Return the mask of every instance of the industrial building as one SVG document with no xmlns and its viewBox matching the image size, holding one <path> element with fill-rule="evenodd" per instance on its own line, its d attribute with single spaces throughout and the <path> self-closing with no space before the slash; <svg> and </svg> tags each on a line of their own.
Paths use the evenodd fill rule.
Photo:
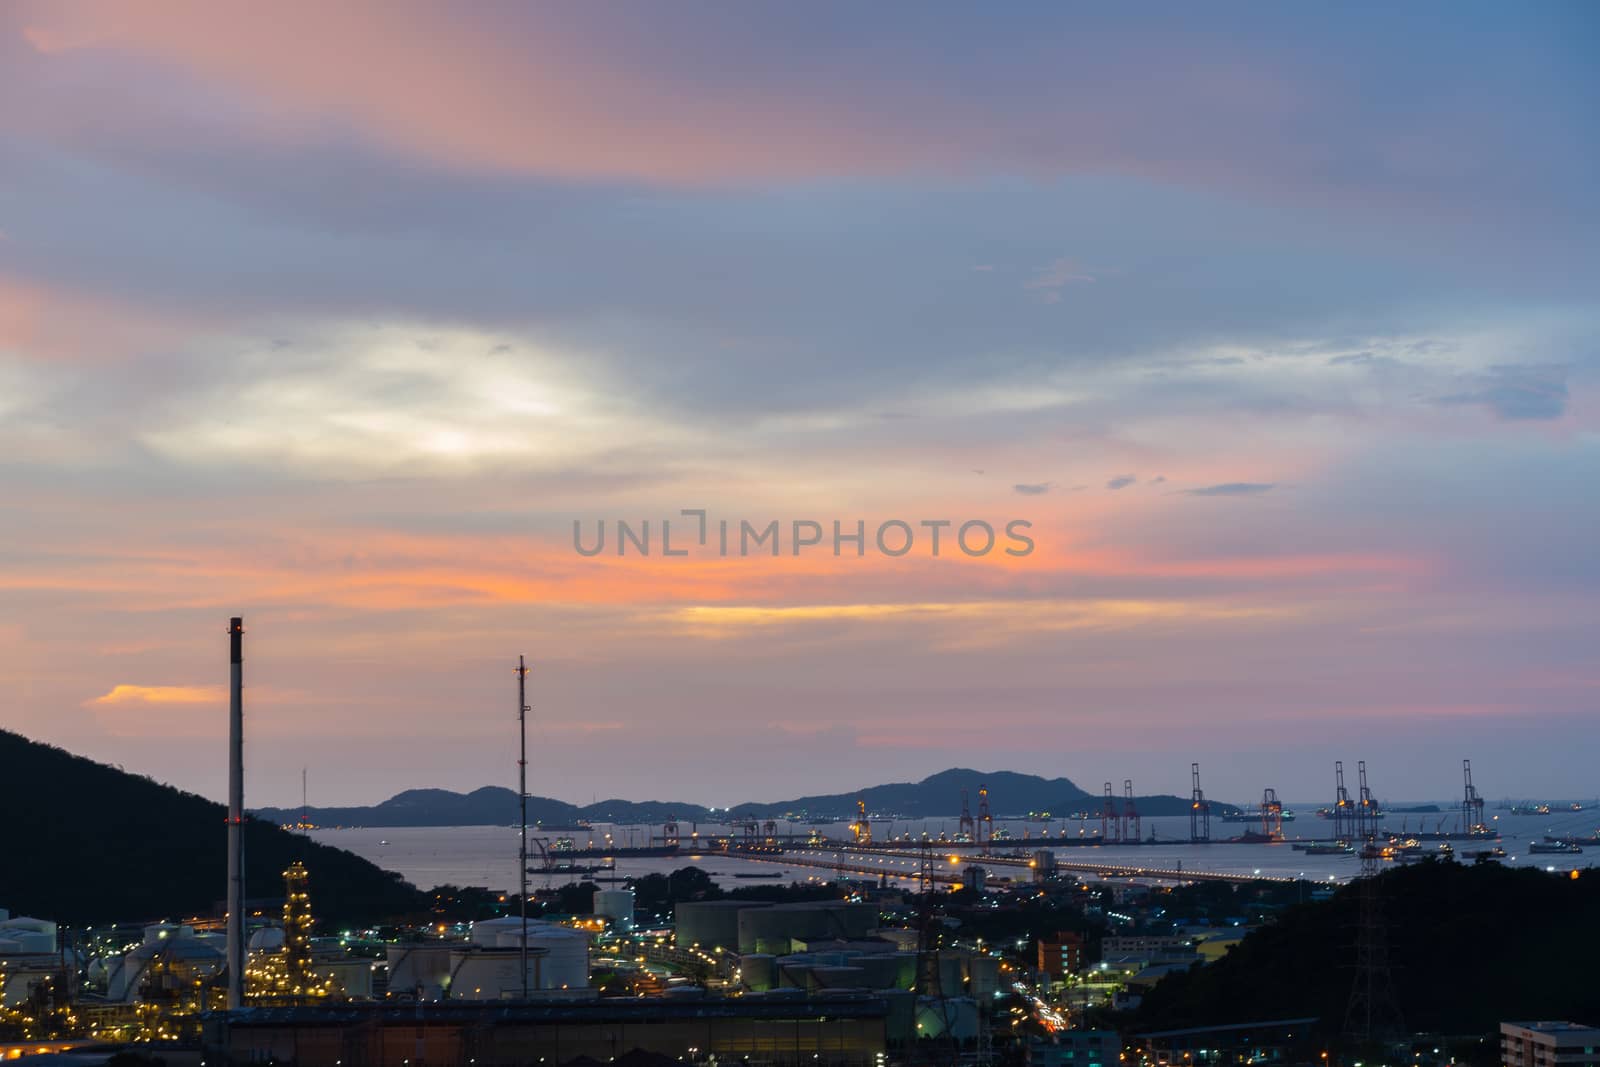
<svg viewBox="0 0 1600 1067">
<path fill-rule="evenodd" d="M 1037 943 L 1037 969 L 1052 982 L 1062 982 L 1070 975 L 1079 973 L 1083 967 L 1083 938 L 1074 932 L 1062 931 L 1051 937 L 1039 939 Z"/>
<path fill-rule="evenodd" d="M 149 983 L 192 986 L 197 981 L 208 982 L 221 973 L 225 963 L 225 941 L 214 935 L 198 935 L 192 926 L 171 924 L 152 924 L 145 927 L 141 943 L 125 954 L 95 961 L 90 970 L 91 979 L 104 981 L 106 1001 L 116 1003 L 132 1003 Z"/>
<path fill-rule="evenodd" d="M 1117 1031 L 1101 1030 L 1067 1030 L 1053 1034 L 1050 1041 L 1036 1040 L 1028 1042 L 1026 1053 L 1027 1067 L 1106 1067 L 1121 1061 L 1121 1042 Z"/>
<path fill-rule="evenodd" d="M 292 1062 L 307 1067 L 336 1067 L 340 1064 L 401 1065 L 407 1062 L 477 1064 L 566 1063 L 585 1057 L 602 1064 L 637 1049 L 674 1058 L 751 1058 L 770 1063 L 873 1067 L 885 1053 L 888 1003 L 881 997 L 836 995 L 823 997 L 749 996 L 733 1000 L 678 1001 L 668 998 L 610 1000 L 603 1003 L 480 1005 L 452 1001 L 438 1004 L 261 1008 L 208 1016 L 204 1029 L 206 1052 L 229 1062 Z"/>
<path fill-rule="evenodd" d="M 1529 1022 L 1504 1022 L 1500 1024 L 1501 1067 L 1600 1067 L 1600 1028 L 1562 1021 L 1533 1021 Z"/>
<path fill-rule="evenodd" d="M 26 917 L 11 917 L 8 911 L 0 908 L 0 1008 L 14 1007 L 27 1001 L 36 988 L 55 979 L 63 970 L 62 959 L 58 953 L 57 928 L 53 922 Z"/>
</svg>

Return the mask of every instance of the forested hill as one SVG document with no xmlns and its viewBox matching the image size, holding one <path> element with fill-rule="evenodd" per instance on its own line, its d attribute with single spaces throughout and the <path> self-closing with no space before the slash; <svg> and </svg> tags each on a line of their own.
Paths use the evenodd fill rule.
<svg viewBox="0 0 1600 1067">
<path fill-rule="evenodd" d="M 0 867 L 0 905 L 14 913 L 70 923 L 147 920 L 217 914 L 226 886 L 226 808 L 206 799 L 0 730 L 0 810 L 5 812 L 9 830 Z M 282 872 L 296 859 L 308 867 L 315 913 L 324 920 L 375 920 L 417 912 L 424 907 L 424 895 L 394 875 L 354 855 L 287 832 L 270 823 L 252 819 L 246 822 L 246 884 L 248 897 L 269 907 L 283 896 Z"/>
<path fill-rule="evenodd" d="M 1459 1034 L 1492 1032 L 1502 1019 L 1600 1019 L 1600 986 L 1594 982 L 1592 961 L 1600 956 L 1600 871 L 1548 873 L 1534 869 L 1431 861 L 1386 872 L 1376 880 L 1396 1000 L 1404 1009 L 1404 1025 L 1409 1031 Z M 1166 977 L 1146 996 L 1139 1010 L 1139 1029 L 1156 1030 L 1232 1021 L 1319 1016 L 1327 1033 L 1337 1032 L 1343 1021 L 1354 977 L 1359 886 L 1347 886 L 1329 901 L 1303 905 L 1251 935 L 1214 964 Z"/>
</svg>

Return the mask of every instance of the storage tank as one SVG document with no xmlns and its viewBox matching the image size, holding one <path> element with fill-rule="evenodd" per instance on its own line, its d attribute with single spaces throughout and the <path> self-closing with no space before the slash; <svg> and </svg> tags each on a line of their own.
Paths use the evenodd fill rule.
<svg viewBox="0 0 1600 1067">
<path fill-rule="evenodd" d="M 186 939 L 195 937 L 195 932 L 192 926 L 183 924 L 158 923 L 146 925 L 143 929 L 143 943 L 148 945 L 155 944 L 165 940 L 182 938 Z"/>
<path fill-rule="evenodd" d="M 803 956 L 777 960 L 779 988 L 800 989 L 810 989 L 813 985 L 810 975 L 813 966 Z"/>
<path fill-rule="evenodd" d="M 57 928 L 55 923 L 47 920 L 20 916 L 0 921 L 0 939 L 17 943 L 19 953 L 54 953 L 57 949 Z"/>
<path fill-rule="evenodd" d="M 740 957 L 740 970 L 743 986 L 752 991 L 765 991 L 775 988 L 778 983 L 777 958 L 769 954 L 752 953 Z"/>
<path fill-rule="evenodd" d="M 866 938 L 877 929 L 878 915 L 877 905 L 834 901 L 794 904 L 785 904 L 739 912 L 737 920 L 739 951 L 782 954 L 792 951 L 794 941 L 829 939 L 846 940 Z"/>
<path fill-rule="evenodd" d="M 771 905 L 765 902 L 733 900 L 679 902 L 675 908 L 676 942 L 679 947 L 689 947 L 694 945 L 732 949 L 740 944 L 740 914 L 754 910 L 769 910 Z M 744 951 L 757 951 L 752 947 Z"/>
<path fill-rule="evenodd" d="M 451 1000 L 499 1000 L 520 998 L 524 989 L 520 968 L 523 955 L 521 949 L 468 947 L 458 947 L 451 955 L 450 968 L 449 996 Z M 542 954 L 530 949 L 527 958 L 527 987 L 531 993 L 541 988 L 543 961 Z"/>
<path fill-rule="evenodd" d="M 251 936 L 247 945 L 250 950 L 272 951 L 282 948 L 285 942 L 284 930 L 280 927 L 274 926 L 259 928 Z"/>
<path fill-rule="evenodd" d="M 1000 959 L 986 954 L 976 954 L 968 958 L 967 968 L 969 983 L 969 992 L 976 998 L 992 998 L 1000 991 Z"/>
<path fill-rule="evenodd" d="M 811 969 L 811 976 L 814 988 L 831 990 L 864 988 L 864 971 L 859 967 L 843 966 L 818 966 Z"/>
<path fill-rule="evenodd" d="M 594 914 L 610 920 L 613 928 L 625 931 L 632 930 L 634 926 L 635 897 L 631 889 L 601 889 L 594 895 L 593 910 Z"/>
<path fill-rule="evenodd" d="M 442 997 L 450 971 L 451 952 L 459 948 L 459 943 L 433 942 L 407 945 L 391 945 L 386 949 L 389 974 L 389 990 L 395 994 L 413 994 L 419 991 L 423 1000 L 436 1000 Z"/>
<path fill-rule="evenodd" d="M 514 945 L 519 937 L 524 924 L 520 917 L 503 917 L 494 919 L 477 921 L 472 924 L 469 936 L 471 943 L 487 948 L 501 947 L 503 939 L 509 938 Z M 543 920 L 529 919 L 526 924 L 531 936 L 532 931 Z"/>
<path fill-rule="evenodd" d="M 900 952 L 893 955 L 897 965 L 896 989 L 910 990 L 914 988 L 917 974 L 917 954 L 913 952 Z"/>
<path fill-rule="evenodd" d="M 947 996 L 943 998 L 925 997 L 918 998 L 916 1009 L 916 1033 L 919 1038 L 939 1037 L 947 1033 L 959 1041 L 975 1038 L 977 1034 L 978 1018 L 976 1003 L 971 998 Z"/>
<path fill-rule="evenodd" d="M 900 961 L 895 954 L 863 954 L 853 958 L 850 965 L 859 969 L 862 973 L 864 986 L 869 989 L 878 990 L 890 989 L 899 987 L 902 967 Z"/>
<path fill-rule="evenodd" d="M 545 950 L 540 987 L 546 990 L 587 988 L 589 983 L 589 935 L 584 931 L 552 924 L 541 924 L 539 930 L 529 929 L 529 948 Z"/>
<path fill-rule="evenodd" d="M 333 991 L 337 994 L 356 999 L 370 999 L 373 995 L 373 975 L 374 961 L 357 956 L 325 959 L 318 958 L 313 960 L 313 969 L 317 975 L 325 976 L 331 980 Z"/>
<path fill-rule="evenodd" d="M 964 989 L 964 962 L 961 954 L 947 951 L 938 953 L 937 962 L 942 994 L 947 997 L 960 995 Z"/>
<path fill-rule="evenodd" d="M 529 955 L 539 955 L 539 966 L 536 973 L 530 959 L 530 974 L 537 974 L 537 983 L 530 979 L 530 985 L 545 990 L 587 988 L 589 973 L 589 935 L 584 931 L 539 920 L 529 920 L 527 926 Z M 472 944 L 484 950 L 516 950 L 519 958 L 523 925 L 519 916 L 474 922 L 470 937 Z M 510 980 L 520 995 L 521 983 L 514 964 Z M 500 979 L 485 979 L 492 985 Z"/>
</svg>

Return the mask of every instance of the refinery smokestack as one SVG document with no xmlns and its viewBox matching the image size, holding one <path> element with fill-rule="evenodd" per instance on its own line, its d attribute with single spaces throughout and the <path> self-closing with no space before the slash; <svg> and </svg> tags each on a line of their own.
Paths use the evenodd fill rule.
<svg viewBox="0 0 1600 1067">
<path fill-rule="evenodd" d="M 230 620 L 230 671 L 228 843 L 227 930 L 227 967 L 228 971 L 227 1004 L 230 1011 L 243 1007 L 245 952 L 244 906 L 243 775 L 242 644 L 243 629 L 242 618 L 235 617 Z"/>
</svg>

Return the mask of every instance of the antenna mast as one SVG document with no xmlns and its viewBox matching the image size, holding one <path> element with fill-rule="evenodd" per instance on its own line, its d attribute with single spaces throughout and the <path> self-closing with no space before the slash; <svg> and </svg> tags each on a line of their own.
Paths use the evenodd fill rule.
<svg viewBox="0 0 1600 1067">
<path fill-rule="evenodd" d="M 527 969 L 527 895 L 528 891 L 527 846 L 527 771 L 526 716 L 530 709 L 526 699 L 525 679 L 529 669 L 525 663 L 524 657 L 519 655 L 519 662 L 516 672 L 518 677 L 519 731 L 520 748 L 518 765 L 519 769 L 519 807 L 520 811 L 519 866 L 520 891 L 519 900 L 521 923 L 520 953 L 523 999 L 527 1000 L 529 996 Z"/>
</svg>

